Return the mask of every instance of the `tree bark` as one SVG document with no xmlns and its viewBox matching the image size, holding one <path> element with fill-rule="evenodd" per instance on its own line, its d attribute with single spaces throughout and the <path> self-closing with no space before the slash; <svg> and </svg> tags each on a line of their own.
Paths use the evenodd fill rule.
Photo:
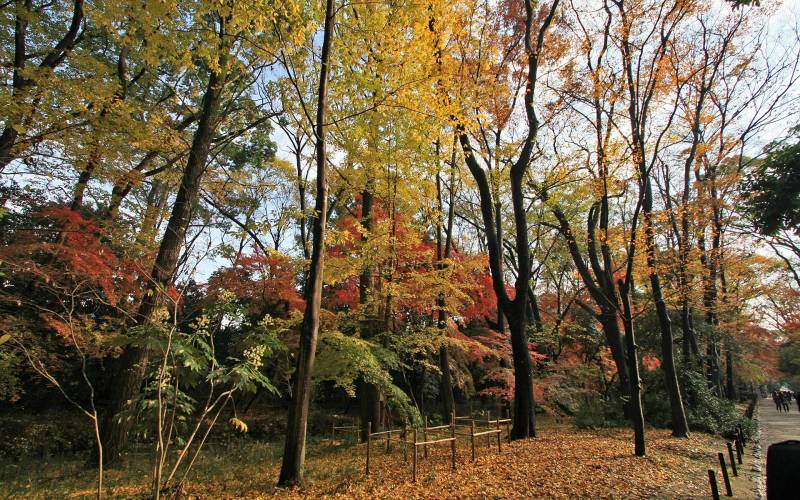
<svg viewBox="0 0 800 500">
<path fill-rule="evenodd" d="M 193 138 L 191 149 L 168 224 L 157 255 L 136 320 L 141 324 L 149 322 L 153 314 L 162 303 L 164 290 L 170 283 L 178 261 L 186 232 L 199 196 L 201 178 L 206 168 L 211 140 L 215 131 L 224 78 L 211 71 L 202 103 L 202 114 Z M 126 445 L 132 422 L 116 418 L 140 392 L 149 357 L 147 349 L 129 346 L 117 361 L 109 406 L 106 410 L 102 426 L 105 455 L 110 462 L 116 460 Z"/>
<path fill-rule="evenodd" d="M 644 456 L 646 453 L 644 419 L 641 398 L 641 382 L 638 363 L 637 348 L 633 327 L 633 322 L 628 285 L 620 279 L 618 286 L 623 307 L 623 321 L 626 334 L 625 339 L 628 361 L 629 375 L 628 379 L 630 385 L 628 411 L 629 417 L 633 425 L 635 438 L 635 456 Z"/>
<path fill-rule="evenodd" d="M 622 0 L 615 2 L 619 10 L 625 35 L 621 39 L 622 56 L 628 93 L 628 119 L 630 123 L 633 160 L 639 174 L 642 193 L 642 212 L 644 227 L 645 252 L 652 297 L 655 303 L 661 336 L 662 360 L 662 368 L 670 401 L 673 435 L 677 437 L 688 437 L 689 433 L 688 423 L 685 414 L 675 366 L 672 327 L 666 304 L 664 300 L 657 266 L 653 219 L 653 199 L 651 177 L 645 154 L 645 143 L 643 134 L 646 129 L 647 107 L 640 109 L 639 104 L 641 96 L 638 87 L 638 80 L 634 77 L 631 46 L 628 36 L 631 26 Z"/>
<path fill-rule="evenodd" d="M 371 421 L 373 433 L 382 431 L 381 407 L 382 395 L 378 387 L 363 380 L 359 380 L 357 387 L 357 396 L 360 404 L 361 422 L 361 435 L 362 441 L 367 441 L 367 424 Z M 360 329 L 362 338 L 369 339 L 374 336 L 377 317 L 374 308 L 370 303 L 370 296 L 373 286 L 373 270 L 371 266 L 367 266 L 362 271 L 359 277 L 359 302 L 361 310 L 362 322 Z M 362 192 L 362 204 L 361 223 L 362 227 L 361 242 L 365 249 L 373 229 L 373 209 L 374 199 L 371 189 L 372 180 L 368 180 L 367 185 Z"/>
<path fill-rule="evenodd" d="M 306 291 L 306 307 L 300 334 L 300 343 L 294 380 L 293 397 L 288 413 L 286 439 L 278 485 L 289 486 L 301 484 L 303 480 L 308 412 L 319 325 L 324 266 L 325 236 L 326 231 L 328 195 L 326 146 L 325 135 L 325 121 L 330 54 L 332 43 L 334 12 L 334 0 L 326 0 L 325 17 L 322 42 L 315 128 L 316 150 L 316 175 L 315 218 L 313 224 L 313 242 L 310 266 Z"/>
<path fill-rule="evenodd" d="M 450 194 L 448 206 L 447 225 L 443 242 L 442 225 L 440 218 L 437 224 L 437 267 L 441 270 L 446 267 L 442 260 L 450 257 L 452 245 L 452 234 L 454 218 L 454 187 L 455 165 L 455 142 L 451 159 L 450 188 Z M 446 345 L 442 345 L 439 350 L 439 362 L 441 374 L 440 383 L 440 391 L 442 416 L 443 422 L 447 422 L 455 410 L 455 406 L 448 350 Z M 437 326 L 443 336 L 447 336 L 447 320 L 446 301 L 444 296 L 440 295 L 437 300 L 438 312 Z M 442 190 L 440 173 L 437 172 L 436 184 L 439 213 L 441 217 L 443 212 Z"/>
</svg>

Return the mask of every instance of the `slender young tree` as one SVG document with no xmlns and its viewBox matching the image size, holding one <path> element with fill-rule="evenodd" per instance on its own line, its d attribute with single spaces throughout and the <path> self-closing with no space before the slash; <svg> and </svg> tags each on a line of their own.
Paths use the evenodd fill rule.
<svg viewBox="0 0 800 500">
<path fill-rule="evenodd" d="M 303 480 L 307 424 L 312 379 L 320 320 L 320 310 L 323 281 L 325 238 L 327 218 L 328 192 L 326 147 L 325 136 L 326 128 L 325 124 L 330 57 L 332 47 L 335 11 L 334 0 L 326 1 L 320 61 L 315 130 L 316 176 L 316 186 L 312 252 L 307 284 L 305 291 L 306 305 L 300 335 L 300 343 L 293 386 L 293 397 L 288 413 L 286 438 L 279 480 L 279 485 L 288 486 L 300 484 Z"/>
</svg>

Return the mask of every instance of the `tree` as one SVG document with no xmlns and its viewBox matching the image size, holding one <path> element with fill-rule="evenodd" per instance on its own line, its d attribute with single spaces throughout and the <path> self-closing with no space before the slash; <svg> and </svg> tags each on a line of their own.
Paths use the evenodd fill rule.
<svg viewBox="0 0 800 500">
<path fill-rule="evenodd" d="M 311 378 L 313 373 L 319 327 L 325 253 L 325 239 L 327 219 L 328 189 L 327 181 L 326 130 L 325 120 L 326 116 L 327 92 L 335 16 L 334 0 L 326 0 L 324 17 L 316 108 L 316 117 L 314 133 L 316 160 L 316 197 L 314 213 L 312 251 L 307 285 L 305 289 L 306 305 L 300 335 L 300 348 L 297 358 L 297 369 L 294 377 L 293 397 L 287 419 L 287 432 L 279 481 L 280 485 L 289 486 L 301 483 L 303 478 L 308 410 L 311 392 Z"/>
<path fill-rule="evenodd" d="M 756 230 L 765 236 L 773 236 L 782 231 L 797 231 L 800 226 L 800 143 L 786 139 L 772 145 L 763 161 L 757 166 L 744 183 L 746 207 Z M 800 127 L 795 131 L 800 132 Z"/>
<path fill-rule="evenodd" d="M 515 384 L 513 437 L 517 440 L 536 436 L 531 362 L 527 336 L 528 316 L 528 292 L 531 269 L 527 217 L 523 190 L 526 172 L 533 157 L 533 150 L 539 127 L 539 123 L 534 106 L 538 70 L 544 48 L 545 35 L 555 16 L 559 1 L 555 1 L 547 10 L 534 38 L 534 25 L 537 15 L 530 0 L 525 0 L 525 9 L 523 42 L 527 61 L 527 73 L 524 97 L 527 131 L 521 150 L 509 171 L 516 238 L 515 245 L 518 271 L 514 287 L 514 299 L 510 298 L 505 287 L 505 279 L 502 269 L 501 241 L 497 239 L 497 223 L 490 185 L 485 171 L 479 164 L 473 152 L 470 139 L 464 124 L 457 122 L 456 128 L 466 163 L 479 189 L 481 213 L 486 236 L 494 290 L 498 299 L 498 303 L 509 323 L 513 355 Z"/>
</svg>

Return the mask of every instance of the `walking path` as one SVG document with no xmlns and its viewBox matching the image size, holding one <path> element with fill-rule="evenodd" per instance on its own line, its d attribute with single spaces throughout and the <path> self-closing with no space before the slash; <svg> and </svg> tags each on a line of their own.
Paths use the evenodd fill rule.
<svg viewBox="0 0 800 500">
<path fill-rule="evenodd" d="M 769 446 L 774 443 L 792 439 L 800 439 L 800 413 L 796 402 L 792 401 L 789 412 L 779 412 L 771 398 L 767 397 L 760 400 L 758 410 L 758 418 L 760 434 L 760 438 L 762 466 L 762 480 L 766 481 L 766 465 L 767 451 Z"/>
<path fill-rule="evenodd" d="M 761 444 L 765 458 L 767 449 L 772 443 L 793 439 L 800 439 L 800 413 L 796 402 L 792 401 L 789 412 L 779 412 L 771 398 L 762 398 L 759 403 L 759 420 L 761 436 Z"/>
</svg>

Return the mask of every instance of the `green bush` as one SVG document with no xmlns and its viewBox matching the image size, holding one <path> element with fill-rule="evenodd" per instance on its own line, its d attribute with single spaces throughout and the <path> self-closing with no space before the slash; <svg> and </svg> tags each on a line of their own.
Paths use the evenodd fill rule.
<svg viewBox="0 0 800 500">
<path fill-rule="evenodd" d="M 606 427 L 614 427 L 626 424 L 622 410 L 622 402 L 615 399 L 605 400 L 600 397 L 595 398 L 587 397 L 579 404 L 575 417 L 574 422 L 577 427 L 581 429 L 592 429 Z"/>
<path fill-rule="evenodd" d="M 750 438 L 754 429 L 753 423 L 737 410 L 733 402 L 716 396 L 712 393 L 703 375 L 693 371 L 683 372 L 684 389 L 689 396 L 687 400 L 692 404 L 688 406 L 687 418 L 691 429 L 706 432 L 722 435 L 729 439 L 735 437 L 737 429 L 741 429 L 746 439 Z"/>
</svg>

